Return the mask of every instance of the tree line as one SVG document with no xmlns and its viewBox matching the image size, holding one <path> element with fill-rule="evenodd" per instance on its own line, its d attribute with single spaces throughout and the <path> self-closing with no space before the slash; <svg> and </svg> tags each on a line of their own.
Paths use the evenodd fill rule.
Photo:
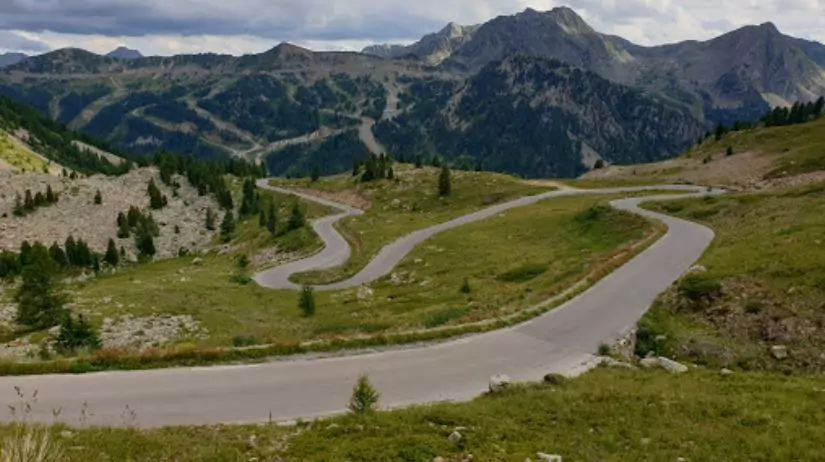
<svg viewBox="0 0 825 462">
<path fill-rule="evenodd" d="M 698 141 L 698 145 L 712 136 L 718 141 L 722 139 L 726 134 L 753 128 L 760 124 L 766 127 L 785 126 L 805 123 L 817 119 L 825 114 L 825 97 L 820 97 L 817 101 L 805 103 L 796 102 L 790 108 L 781 106 L 776 107 L 768 112 L 756 122 L 748 121 L 736 121 L 729 127 L 724 124 L 718 124 L 714 131 L 706 133 L 704 137 Z"/>
<path fill-rule="evenodd" d="M 52 205 L 58 202 L 59 198 L 58 195 L 54 193 L 50 185 L 48 185 L 45 193 L 39 192 L 33 195 L 30 189 L 26 189 L 23 199 L 18 193 L 15 197 L 15 200 L 13 208 L 13 216 L 22 217 L 34 211 L 38 208 Z"/>
</svg>

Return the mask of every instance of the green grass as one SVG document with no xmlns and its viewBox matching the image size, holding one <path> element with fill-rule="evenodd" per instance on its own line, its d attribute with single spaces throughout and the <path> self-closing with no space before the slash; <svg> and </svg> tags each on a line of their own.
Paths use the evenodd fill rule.
<svg viewBox="0 0 825 462">
<path fill-rule="evenodd" d="M 556 385 L 518 386 L 497 395 L 481 397 L 469 403 L 445 404 L 358 416 L 349 415 L 287 428 L 275 425 L 196 427 L 175 427 L 153 430 L 91 428 L 74 431 L 70 438 L 58 436 L 64 428 L 54 427 L 54 436 L 67 448 L 67 461 L 107 460 L 246 461 L 250 460 L 319 461 L 429 461 L 438 456 L 454 462 L 469 454 L 482 461 L 513 461 L 536 460 L 536 451 L 562 455 L 565 460 L 642 461 L 674 461 L 681 457 L 688 461 L 821 460 L 825 457 L 825 409 L 821 404 L 825 380 L 820 377 L 791 377 L 754 373 L 739 373 L 729 376 L 695 370 L 677 377 L 658 371 L 623 371 L 598 369 L 579 378 Z M 453 446 L 446 437 L 458 426 L 464 439 L 460 446 Z M 11 431 L 4 427 L 0 436 Z"/>
<path fill-rule="evenodd" d="M 668 340 L 655 347 L 667 353 L 714 365 L 737 365 L 744 368 L 818 372 L 825 371 L 825 359 L 820 355 L 825 348 L 825 311 L 822 302 L 825 298 L 825 183 L 802 188 L 758 194 L 743 194 L 651 204 L 648 207 L 704 223 L 716 231 L 716 240 L 699 262 L 708 269 L 695 284 L 683 283 L 662 296 L 641 324 L 652 336 L 665 335 Z M 772 345 L 787 345 L 790 351 L 790 358 L 780 361 L 772 358 L 769 351 Z M 713 284 L 722 284 L 721 294 L 714 294 Z"/>
<path fill-rule="evenodd" d="M 356 273 L 385 245 L 415 230 L 422 229 L 495 204 L 528 195 L 538 194 L 553 189 L 528 185 L 511 176 L 489 173 L 453 171 L 453 194 L 447 198 L 439 198 L 437 192 L 437 180 L 439 169 L 431 168 L 415 169 L 408 165 L 394 165 L 396 180 L 360 183 L 348 174 L 324 178 L 313 184 L 308 180 L 278 181 L 278 185 L 286 187 L 298 187 L 327 192 L 356 196 L 372 204 L 363 216 L 344 219 L 338 227 L 351 245 L 353 253 L 349 261 L 341 267 L 328 270 L 297 275 L 292 279 L 296 282 L 307 284 L 324 284 L 342 280 Z"/>
<path fill-rule="evenodd" d="M 5 132 L 0 131 L 0 160 L 12 166 L 17 168 L 22 172 L 27 172 L 42 173 L 47 170 L 48 166 L 45 161 L 22 148 L 16 145 L 8 136 Z"/>
<path fill-rule="evenodd" d="M 204 347 L 231 345 L 237 336 L 255 339 L 260 343 L 277 343 L 336 338 L 362 334 L 389 334 L 424 328 L 473 322 L 512 314 L 561 292 L 608 259 L 625 244 L 639 240 L 650 227 L 642 218 L 612 210 L 583 223 L 575 218 L 586 209 L 609 198 L 595 197 L 579 197 L 551 200 L 507 212 L 499 216 L 439 234 L 414 250 L 395 270 L 396 278 L 386 277 L 372 284 L 373 296 L 360 301 L 356 290 L 316 293 L 317 311 L 314 317 L 305 319 L 297 308 L 298 294 L 291 291 L 272 291 L 253 284 L 240 284 L 232 280 L 241 272 L 234 263 L 234 255 L 209 255 L 198 265 L 193 265 L 191 257 L 143 265 L 83 283 L 74 290 L 78 308 L 90 313 L 92 319 L 127 314 L 142 316 L 157 314 L 192 315 L 210 331 L 210 338 L 197 344 Z M 501 281 L 501 275 L 520 267 L 527 258 L 544 265 L 546 271 L 528 280 Z M 474 289 L 468 295 L 460 290 L 465 277 Z"/>
</svg>

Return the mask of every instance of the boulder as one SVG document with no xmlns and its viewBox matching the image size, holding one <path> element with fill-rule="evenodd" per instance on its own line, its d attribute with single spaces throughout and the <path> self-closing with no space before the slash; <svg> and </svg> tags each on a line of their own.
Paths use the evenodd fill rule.
<svg viewBox="0 0 825 462">
<path fill-rule="evenodd" d="M 492 393 L 497 393 L 502 391 L 507 388 L 510 384 L 510 378 L 506 375 L 498 374 L 491 377 L 489 383 L 489 391 Z"/>
<path fill-rule="evenodd" d="M 597 360 L 599 365 L 612 368 L 637 369 L 635 365 L 621 361 L 615 359 L 610 357 L 598 357 Z"/>
<path fill-rule="evenodd" d="M 639 363 L 644 368 L 650 368 L 654 367 L 658 365 L 658 361 L 656 357 L 647 357 L 642 359 L 641 359 Z"/>
<path fill-rule="evenodd" d="M 786 359 L 788 356 L 787 346 L 776 345 L 771 347 L 771 353 L 774 358 L 780 360 Z"/>
<path fill-rule="evenodd" d="M 464 437 L 458 431 L 454 431 L 448 436 L 448 440 L 451 444 L 455 445 L 459 445 Z"/>
<path fill-rule="evenodd" d="M 733 373 L 733 371 L 726 368 L 724 368 L 720 370 L 721 375 L 732 375 Z"/>
<path fill-rule="evenodd" d="M 658 365 L 666 370 L 671 373 L 675 374 L 679 374 L 684 373 L 688 371 L 688 367 L 682 364 L 667 358 L 663 357 L 659 357 L 657 360 Z"/>
</svg>

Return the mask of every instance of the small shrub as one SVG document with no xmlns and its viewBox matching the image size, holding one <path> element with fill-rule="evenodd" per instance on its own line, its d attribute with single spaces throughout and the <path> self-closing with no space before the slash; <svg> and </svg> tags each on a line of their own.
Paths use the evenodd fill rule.
<svg viewBox="0 0 825 462">
<path fill-rule="evenodd" d="M 466 308 L 447 308 L 431 315 L 424 320 L 423 325 L 427 328 L 433 328 L 441 326 L 453 320 L 460 318 L 466 314 Z"/>
<path fill-rule="evenodd" d="M 366 375 L 361 375 L 356 385 L 353 390 L 348 407 L 351 412 L 358 414 L 364 414 L 374 411 L 380 398 L 380 394 L 370 383 Z"/>
<path fill-rule="evenodd" d="M 249 257 L 245 254 L 241 254 L 241 255 L 237 257 L 235 262 L 237 267 L 242 269 L 247 268 L 250 264 L 251 263 Z"/>
<path fill-rule="evenodd" d="M 299 307 L 304 317 L 311 317 L 315 315 L 316 305 L 313 288 L 305 285 L 302 289 L 299 300 Z"/>
<path fill-rule="evenodd" d="M 549 269 L 548 265 L 542 264 L 530 263 L 504 273 L 498 276 L 498 280 L 503 282 L 520 283 L 531 280 L 545 273 Z"/>
<path fill-rule="evenodd" d="M 244 275 L 240 274 L 238 275 L 234 275 L 230 278 L 230 282 L 241 285 L 247 285 L 251 283 L 252 281 L 251 277 L 247 276 L 249 275 Z"/>
<path fill-rule="evenodd" d="M 734 151 L 732 146 L 728 146 L 726 150 L 726 156 L 730 157 L 731 156 L 734 154 Z"/>
<path fill-rule="evenodd" d="M 460 289 L 461 293 L 466 294 L 470 294 L 472 290 L 471 286 L 470 286 L 468 278 L 465 278 L 462 284 Z"/>
<path fill-rule="evenodd" d="M 76 322 L 71 315 L 66 315 L 60 326 L 60 332 L 56 340 L 56 345 L 59 352 L 66 353 L 72 353 L 80 349 L 84 349 L 95 350 L 100 348 L 101 342 L 96 332 L 88 322 L 81 314 Z"/>
<path fill-rule="evenodd" d="M 683 278 L 678 284 L 677 291 L 680 296 L 694 303 L 703 302 L 711 302 L 721 295 L 722 286 L 717 280 L 702 274 L 692 274 Z"/>
<path fill-rule="evenodd" d="M 610 355 L 612 350 L 610 346 L 608 344 L 604 343 L 600 343 L 598 347 L 598 355 L 601 356 L 608 356 Z"/>
<path fill-rule="evenodd" d="M 543 383 L 554 386 L 565 386 L 568 380 L 567 378 L 562 375 L 553 373 L 548 373 L 543 378 Z"/>
<path fill-rule="evenodd" d="M 595 163 L 593 169 L 596 170 L 603 169 L 605 165 L 603 159 L 598 159 Z"/>
<path fill-rule="evenodd" d="M 233 337 L 231 344 L 235 347 L 242 347 L 258 345 L 260 343 L 254 336 L 248 335 L 240 335 Z"/>
</svg>

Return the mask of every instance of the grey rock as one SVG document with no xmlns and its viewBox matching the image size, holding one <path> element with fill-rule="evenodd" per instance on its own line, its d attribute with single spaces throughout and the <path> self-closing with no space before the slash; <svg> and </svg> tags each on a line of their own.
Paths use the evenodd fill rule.
<svg viewBox="0 0 825 462">
<path fill-rule="evenodd" d="M 510 378 L 506 375 L 498 374 L 491 377 L 489 383 L 489 391 L 492 393 L 496 393 L 500 392 L 504 390 L 511 385 Z"/>
<path fill-rule="evenodd" d="M 650 368 L 654 367 L 659 364 L 657 358 L 653 357 L 647 357 L 642 359 L 641 359 L 639 363 L 644 368 Z"/>
<path fill-rule="evenodd" d="M 679 374 L 684 373 L 688 371 L 688 367 L 682 364 L 664 357 L 660 357 L 656 359 L 659 366 L 660 366 L 669 372 L 675 374 Z"/>
<path fill-rule="evenodd" d="M 455 445 L 459 445 L 464 437 L 458 431 L 454 431 L 448 436 L 448 440 L 451 444 Z"/>
<path fill-rule="evenodd" d="M 780 360 L 786 359 L 788 356 L 788 351 L 786 346 L 779 345 L 771 347 L 771 353 L 774 358 Z"/>
<path fill-rule="evenodd" d="M 536 455 L 539 461 L 546 462 L 562 462 L 562 457 L 561 455 L 542 453 L 544 452 L 538 452 Z"/>
<path fill-rule="evenodd" d="M 732 375 L 733 373 L 733 371 L 726 368 L 722 368 L 720 372 L 721 375 Z"/>
</svg>

